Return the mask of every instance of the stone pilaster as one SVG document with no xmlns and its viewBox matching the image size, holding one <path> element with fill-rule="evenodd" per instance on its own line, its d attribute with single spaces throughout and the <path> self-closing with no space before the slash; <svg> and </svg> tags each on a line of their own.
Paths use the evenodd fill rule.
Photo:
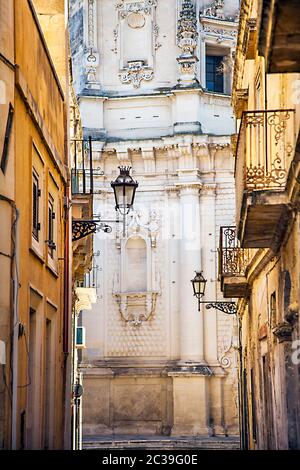
<svg viewBox="0 0 300 470">
<path fill-rule="evenodd" d="M 198 312 L 197 302 L 192 293 L 192 286 L 190 280 L 193 278 L 195 270 L 201 269 L 201 263 L 200 248 L 201 244 L 200 235 L 201 231 L 200 222 L 200 215 L 199 192 L 201 185 L 200 183 L 189 183 L 180 185 L 181 234 L 180 243 L 180 284 L 179 288 L 180 296 L 180 313 L 181 363 L 193 363 L 198 364 L 203 363 L 204 359 L 203 324 L 203 316 L 202 312 Z"/>
<path fill-rule="evenodd" d="M 216 281 L 217 277 L 216 266 L 216 232 L 215 234 L 216 226 L 215 215 L 216 189 L 215 185 L 207 185 L 202 188 L 200 197 L 201 217 L 201 229 L 202 239 L 206 241 L 205 246 L 205 250 L 202 250 L 201 256 L 202 266 L 204 276 L 207 280 L 205 295 L 204 300 L 212 301 L 216 300 Z M 219 365 L 217 357 L 217 314 L 215 309 L 211 309 L 207 310 L 203 304 L 204 328 L 204 337 L 210 339 L 205 342 L 204 349 L 204 354 L 206 362 L 211 366 Z"/>
<path fill-rule="evenodd" d="M 208 429 L 207 425 L 208 421 L 208 406 L 207 397 L 208 377 L 205 375 L 200 375 L 199 372 L 194 374 L 182 371 L 180 372 L 170 373 L 173 377 L 173 410 L 174 408 L 172 435 L 190 435 L 195 436 L 208 434 Z"/>
</svg>

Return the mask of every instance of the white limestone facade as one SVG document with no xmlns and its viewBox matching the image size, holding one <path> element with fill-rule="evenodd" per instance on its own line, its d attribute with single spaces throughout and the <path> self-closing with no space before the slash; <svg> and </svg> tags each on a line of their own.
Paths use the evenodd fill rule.
<svg viewBox="0 0 300 470">
<path fill-rule="evenodd" d="M 127 216 L 125 233 L 121 223 L 111 223 L 113 230 L 110 234 L 99 232 L 94 237 L 94 253 L 99 252 L 97 286 L 98 298 L 91 310 L 82 312 L 82 323 L 86 329 L 86 343 L 81 366 L 84 378 L 83 417 L 83 432 L 87 435 L 120 434 L 203 435 L 238 435 L 237 374 L 237 326 L 235 317 L 201 306 L 200 312 L 192 291 L 191 281 L 195 270 L 202 270 L 207 282 L 205 300 L 223 300 L 218 285 L 218 250 L 220 226 L 234 224 L 234 159 L 230 150 L 230 135 L 234 133 L 234 121 L 230 105 L 231 65 L 235 48 L 238 0 L 208 2 L 185 0 L 73 0 L 71 8 L 71 37 L 74 80 L 80 106 L 85 137 L 93 138 L 93 161 L 95 170 L 94 189 L 94 213 L 106 220 L 115 220 L 114 200 L 110 182 L 116 178 L 119 166 L 130 166 L 132 177 L 139 182 L 133 211 Z M 222 57 L 222 91 L 207 91 L 207 55 Z"/>
</svg>

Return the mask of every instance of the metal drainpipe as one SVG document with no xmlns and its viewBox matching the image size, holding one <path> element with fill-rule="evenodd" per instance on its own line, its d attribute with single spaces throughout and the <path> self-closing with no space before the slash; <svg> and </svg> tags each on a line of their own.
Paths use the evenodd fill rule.
<svg viewBox="0 0 300 470">
<path fill-rule="evenodd" d="M 18 300 L 19 282 L 17 273 L 19 256 L 18 249 L 18 227 L 19 211 L 15 208 L 16 214 L 15 237 L 14 261 L 13 294 L 13 358 L 12 377 L 13 381 L 12 400 L 12 423 L 11 427 L 12 435 L 12 449 L 15 450 L 17 449 L 17 426 L 18 418 L 17 420 L 18 392 L 18 343 L 19 323 Z"/>
<path fill-rule="evenodd" d="M 65 191 L 66 205 L 65 237 L 64 258 L 64 295 L 63 330 L 63 343 L 64 365 L 64 432 L 63 441 L 65 450 L 72 448 L 72 443 L 71 436 L 72 432 L 70 428 L 71 424 L 69 421 L 71 419 L 70 404 L 72 393 L 71 386 L 71 369 L 69 340 L 71 331 L 71 327 L 72 315 L 70 315 L 70 285 L 71 281 L 70 274 L 70 251 L 69 247 L 70 243 L 70 226 L 71 222 L 69 202 L 70 202 L 70 187 L 68 183 Z"/>
<path fill-rule="evenodd" d="M 12 387 L 11 432 L 11 447 L 13 450 L 17 449 L 17 426 L 18 382 L 18 335 L 19 323 L 18 302 L 19 280 L 18 282 L 17 269 L 19 256 L 18 255 L 18 226 L 19 212 L 13 200 L 4 195 L 0 194 L 0 200 L 8 203 L 14 211 L 16 216 L 15 223 L 15 230 L 14 251 L 11 258 L 11 276 L 13 276 L 13 286 L 12 307 L 11 307 L 13 314 L 13 345 L 10 352 L 13 358 L 12 377 L 13 386 Z"/>
<path fill-rule="evenodd" d="M 240 440 L 240 445 L 242 450 L 245 450 L 244 441 L 244 411 L 243 388 L 243 354 L 242 347 L 241 332 L 242 330 L 241 321 L 239 317 L 237 317 L 238 321 L 238 339 L 239 361 L 239 418 Z"/>
</svg>

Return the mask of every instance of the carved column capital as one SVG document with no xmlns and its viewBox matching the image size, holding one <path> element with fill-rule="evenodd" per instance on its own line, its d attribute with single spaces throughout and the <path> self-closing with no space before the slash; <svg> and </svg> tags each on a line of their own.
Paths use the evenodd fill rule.
<svg viewBox="0 0 300 470">
<path fill-rule="evenodd" d="M 200 191 L 202 187 L 202 183 L 198 182 L 192 182 L 188 183 L 180 183 L 176 184 L 176 186 L 180 192 L 180 196 L 193 195 L 199 195 Z"/>
<path fill-rule="evenodd" d="M 201 191 L 201 197 L 215 197 L 216 195 L 217 185 L 215 184 L 206 184 L 208 185 L 203 185 Z"/>
</svg>

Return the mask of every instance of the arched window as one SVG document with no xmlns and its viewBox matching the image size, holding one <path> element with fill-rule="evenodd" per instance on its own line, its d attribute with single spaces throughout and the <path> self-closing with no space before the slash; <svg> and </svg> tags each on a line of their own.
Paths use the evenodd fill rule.
<svg viewBox="0 0 300 470">
<path fill-rule="evenodd" d="M 126 244 L 126 291 L 129 292 L 143 292 L 147 291 L 147 249 L 146 242 L 142 238 L 138 237 L 133 237 L 128 240 Z"/>
</svg>

